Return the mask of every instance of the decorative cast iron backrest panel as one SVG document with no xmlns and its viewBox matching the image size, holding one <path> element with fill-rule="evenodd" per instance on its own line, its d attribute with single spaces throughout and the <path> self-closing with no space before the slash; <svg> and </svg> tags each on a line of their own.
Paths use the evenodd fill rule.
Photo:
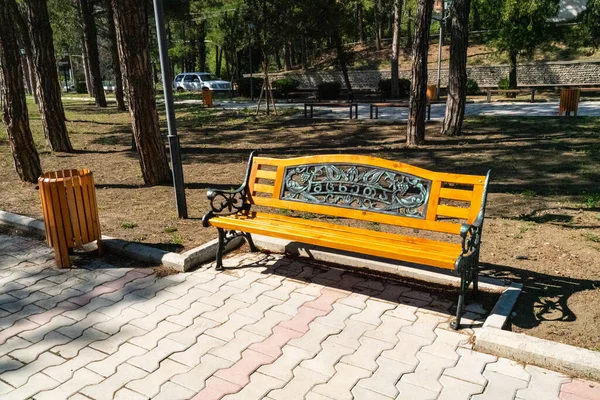
<svg viewBox="0 0 600 400">
<path fill-rule="evenodd" d="M 285 168 L 279 199 L 319 205 L 327 205 L 424 219 L 426 215 L 427 203 L 431 186 L 431 181 L 400 172 L 373 166 L 347 164 L 325 163 L 294 166 Z"/>
<path fill-rule="evenodd" d="M 472 223 L 480 212 L 484 196 L 484 187 L 487 180 L 486 176 L 480 176 L 430 171 L 404 163 L 367 156 L 337 154 L 333 155 L 321 155 L 284 159 L 265 157 L 254 157 L 248 174 L 246 202 L 251 206 L 259 206 L 319 214 L 453 234 L 459 234 L 462 222 Z"/>
</svg>

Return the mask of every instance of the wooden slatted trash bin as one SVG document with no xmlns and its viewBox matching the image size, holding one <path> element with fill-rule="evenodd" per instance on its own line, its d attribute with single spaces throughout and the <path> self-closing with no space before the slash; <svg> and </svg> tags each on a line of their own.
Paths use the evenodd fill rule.
<svg viewBox="0 0 600 400">
<path fill-rule="evenodd" d="M 570 116 L 572 112 L 577 117 L 578 110 L 578 106 L 580 98 L 580 89 L 579 88 L 575 89 L 562 89 L 561 92 L 559 108 L 559 116 L 565 115 L 566 116 Z"/>
<path fill-rule="evenodd" d="M 56 171 L 44 173 L 38 180 L 46 232 L 46 238 L 49 245 L 54 248 L 57 266 L 61 268 L 66 268 L 70 267 L 69 253 L 72 249 L 97 240 L 99 256 L 102 252 L 101 232 L 99 222 L 95 187 L 92 172 L 86 169 L 76 170 L 68 170 Z"/>
<path fill-rule="evenodd" d="M 427 101 L 430 102 L 434 100 L 437 100 L 437 96 L 438 90 L 437 85 L 427 85 L 426 96 Z"/>
</svg>

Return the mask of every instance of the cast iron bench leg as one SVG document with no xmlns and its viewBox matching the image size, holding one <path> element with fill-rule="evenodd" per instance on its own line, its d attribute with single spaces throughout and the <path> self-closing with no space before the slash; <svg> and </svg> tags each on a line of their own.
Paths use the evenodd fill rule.
<svg viewBox="0 0 600 400">
<path fill-rule="evenodd" d="M 244 233 L 244 236 L 250 248 L 250 251 L 253 252 L 258 252 L 258 249 L 255 244 L 250 233 Z"/>
<path fill-rule="evenodd" d="M 358 119 L 358 104 L 355 104 L 355 119 Z"/>
<path fill-rule="evenodd" d="M 216 228 L 218 229 L 218 245 L 216 253 L 216 270 L 218 271 L 222 271 L 223 269 L 223 263 L 222 261 L 223 253 L 225 245 L 225 233 L 224 229 L 220 228 Z"/>
<path fill-rule="evenodd" d="M 313 112 L 314 110 L 313 111 L 314 106 L 312 105 L 310 105 L 310 118 L 312 119 L 314 116 Z"/>
<path fill-rule="evenodd" d="M 307 106 L 308 105 L 304 104 L 304 117 L 306 120 L 307 116 Z"/>
<path fill-rule="evenodd" d="M 373 106 L 371 103 L 370 108 L 370 119 L 373 119 Z"/>
<path fill-rule="evenodd" d="M 430 121 L 431 119 L 431 107 L 432 107 L 430 103 L 428 106 L 428 115 L 427 120 Z"/>
</svg>

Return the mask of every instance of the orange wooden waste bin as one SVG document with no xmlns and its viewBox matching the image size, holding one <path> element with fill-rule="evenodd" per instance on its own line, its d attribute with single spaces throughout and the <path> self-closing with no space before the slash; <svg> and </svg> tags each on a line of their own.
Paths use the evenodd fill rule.
<svg viewBox="0 0 600 400">
<path fill-rule="evenodd" d="M 211 108 L 213 107 L 213 92 L 209 89 L 205 87 L 204 87 L 202 91 L 202 100 L 204 107 Z"/>
<path fill-rule="evenodd" d="M 92 172 L 86 169 L 77 170 L 76 169 L 48 172 L 43 174 L 38 181 L 48 244 L 54 248 L 57 266 L 64 268 L 70 267 L 69 253 L 72 249 L 97 240 L 99 256 L 102 252 L 101 234 L 94 181 Z"/>
<path fill-rule="evenodd" d="M 565 115 L 566 116 L 570 116 L 572 112 L 577 117 L 578 110 L 578 106 L 580 98 L 580 89 L 579 88 L 575 89 L 562 89 L 561 94 L 559 108 L 559 116 Z"/>
<path fill-rule="evenodd" d="M 427 85 L 426 98 L 428 102 L 432 101 L 437 100 L 437 94 L 438 90 L 437 85 Z"/>
</svg>

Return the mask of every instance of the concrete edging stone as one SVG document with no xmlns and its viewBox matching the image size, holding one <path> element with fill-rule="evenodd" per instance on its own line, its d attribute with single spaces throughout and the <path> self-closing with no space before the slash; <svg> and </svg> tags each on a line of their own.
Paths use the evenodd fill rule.
<svg viewBox="0 0 600 400">
<path fill-rule="evenodd" d="M 159 264 L 173 268 L 180 272 L 185 272 L 203 263 L 214 260 L 218 243 L 216 239 L 208 242 L 198 247 L 181 254 L 172 252 L 168 252 L 160 249 L 145 245 L 103 235 L 102 239 L 105 249 L 109 252 L 125 256 L 129 258 L 144 262 Z M 37 235 L 45 237 L 45 229 L 44 222 L 36 219 L 0 210 L 0 224 L 9 225 Z M 243 238 L 239 237 L 229 241 L 224 252 L 228 252 L 238 247 L 242 244 Z"/>
</svg>

